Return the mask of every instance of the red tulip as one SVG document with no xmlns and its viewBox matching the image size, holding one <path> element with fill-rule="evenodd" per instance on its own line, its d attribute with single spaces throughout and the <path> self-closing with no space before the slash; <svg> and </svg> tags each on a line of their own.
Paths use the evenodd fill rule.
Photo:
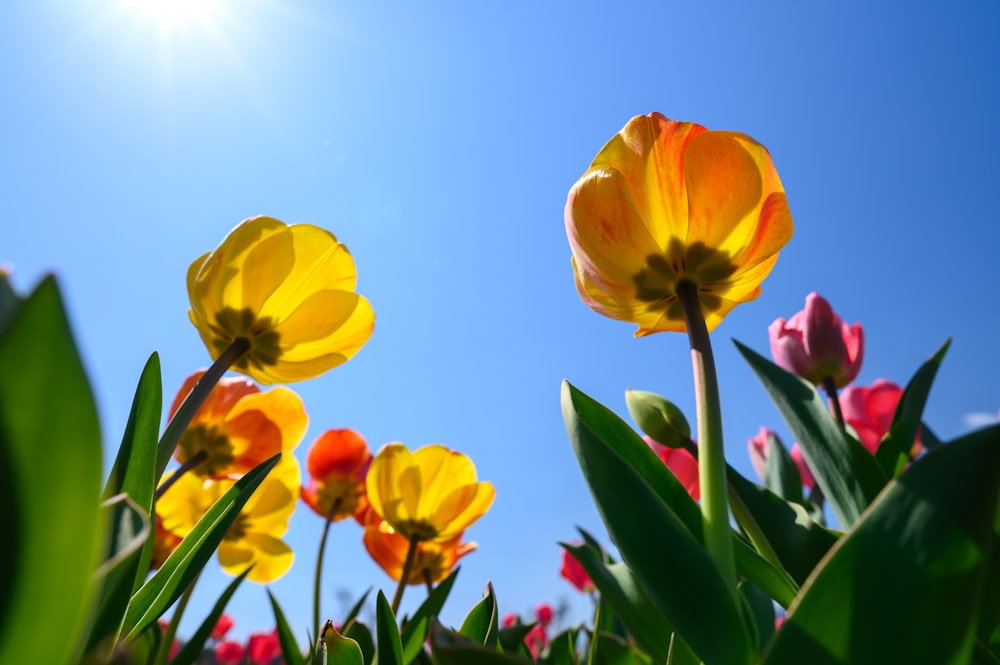
<svg viewBox="0 0 1000 665">
<path fill-rule="evenodd" d="M 833 310 L 825 299 L 814 292 L 807 295 L 805 309 L 793 315 L 789 321 L 779 317 L 768 329 L 772 355 L 776 364 L 816 385 L 822 384 L 825 379 L 831 379 L 838 388 L 844 387 L 857 376 L 863 357 L 863 330 L 858 322 L 849 327 Z"/>
<path fill-rule="evenodd" d="M 684 448 L 671 448 L 661 445 L 649 437 L 644 435 L 644 440 L 667 466 L 694 500 L 698 501 L 700 497 L 700 491 L 698 461 Z"/>
<path fill-rule="evenodd" d="M 878 379 L 870 386 L 851 386 L 844 390 L 840 397 L 841 406 L 845 421 L 856 432 L 861 443 L 874 454 L 883 438 L 889 431 L 898 404 L 903 392 L 900 386 L 885 379 Z M 914 447 L 919 447 L 919 436 L 914 442 Z"/>
<path fill-rule="evenodd" d="M 590 593 L 595 592 L 596 588 L 593 582 L 582 566 L 572 554 L 567 550 L 562 550 L 562 566 L 560 571 L 560 575 L 574 586 L 578 590 L 585 593 Z"/>
</svg>

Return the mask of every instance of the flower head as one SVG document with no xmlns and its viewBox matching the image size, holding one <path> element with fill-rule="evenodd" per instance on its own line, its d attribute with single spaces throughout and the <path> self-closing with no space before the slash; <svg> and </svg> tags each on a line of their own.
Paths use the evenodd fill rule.
<svg viewBox="0 0 1000 665">
<path fill-rule="evenodd" d="M 694 501 L 698 501 L 700 497 L 699 470 L 697 461 L 685 448 L 672 448 L 663 445 L 648 436 L 643 436 L 644 441 L 660 458 L 678 480 Z"/>
<path fill-rule="evenodd" d="M 365 489 L 365 480 L 372 458 L 365 439 L 354 430 L 345 428 L 327 430 L 309 448 L 306 465 L 310 480 L 301 492 L 302 499 L 311 509 L 324 518 L 331 514 L 331 520 L 336 521 L 352 515 L 359 518 L 368 505 Z"/>
<path fill-rule="evenodd" d="M 562 565 L 560 571 L 560 576 L 568 581 L 578 590 L 585 593 L 593 593 L 596 589 L 594 583 L 578 560 L 567 550 L 563 548 L 562 555 Z"/>
<path fill-rule="evenodd" d="M 882 439 L 888 432 L 891 427 L 894 415 L 903 391 L 902 387 L 890 381 L 879 378 L 870 386 L 848 386 L 839 397 L 845 422 L 856 432 L 861 443 L 873 454 L 877 451 Z M 918 434 L 911 451 L 911 456 L 919 452 L 921 446 Z"/>
<path fill-rule="evenodd" d="M 712 330 L 735 305 L 756 298 L 782 247 L 792 236 L 792 220 L 781 183 L 766 148 L 742 133 L 708 130 L 697 124 L 672 121 L 657 113 L 632 118 L 601 150 L 589 168 L 570 190 L 565 209 L 565 224 L 572 252 L 577 290 L 586 304 L 605 316 L 638 324 L 637 337 L 660 331 L 684 331 L 686 327 L 677 291 L 679 283 L 692 282 L 696 287 L 708 330 Z"/>
<path fill-rule="evenodd" d="M 492 503 L 496 491 L 490 482 L 478 482 L 475 467 L 470 459 L 464 455 L 440 445 L 429 445 L 412 452 L 400 443 L 389 443 L 382 447 L 373 460 L 366 479 L 367 496 L 373 510 L 397 532 L 408 540 L 445 542 L 454 538 L 485 513 Z"/>
<path fill-rule="evenodd" d="M 768 329 L 772 355 L 776 364 L 816 385 L 821 384 L 826 377 L 832 379 L 838 388 L 842 388 L 855 379 L 860 369 L 863 356 L 863 330 L 858 322 L 850 326 L 837 315 L 827 301 L 813 291 L 807 296 L 805 309 L 795 314 L 787 321 L 782 318 L 775 320 Z"/>
<path fill-rule="evenodd" d="M 775 440 L 778 445 L 782 445 L 778 435 L 772 430 L 762 426 L 757 435 L 748 439 L 748 447 L 750 459 L 754 469 L 760 479 L 764 481 L 766 474 L 766 464 L 770 453 L 771 439 Z M 789 455 L 798 469 L 803 485 L 808 488 L 812 488 L 815 483 L 815 479 L 805 461 L 798 443 L 794 443 Z"/>
<path fill-rule="evenodd" d="M 246 652 L 248 657 L 248 665 L 271 665 L 281 654 L 281 648 L 279 638 L 277 632 L 277 628 L 268 633 L 253 633 L 249 635 Z"/>
<path fill-rule="evenodd" d="M 308 420 L 301 398 L 291 389 L 281 386 L 263 392 L 252 382 L 241 378 L 221 379 L 212 390 L 181 437 L 174 454 L 175 459 L 183 464 L 201 452 L 206 457 L 191 470 L 197 475 L 215 477 L 244 474 L 266 460 L 281 452 L 290 452 L 298 445 L 307 428 Z M 198 371 L 188 377 L 177 394 L 170 409 L 171 418 L 205 371 Z"/>
<path fill-rule="evenodd" d="M 419 542 L 406 582 L 409 586 L 427 583 L 439 583 L 449 575 L 461 558 L 478 548 L 475 542 L 461 543 L 464 534 L 460 533 L 450 540 L 443 542 Z M 401 577 L 410 544 L 408 540 L 396 532 L 372 510 L 366 512 L 363 540 L 366 549 L 372 558 L 386 573 L 391 579 L 399 581 Z"/>
<path fill-rule="evenodd" d="M 250 349 L 232 366 L 263 384 L 291 382 L 315 377 L 351 358 L 371 336 L 375 317 L 368 300 L 355 293 L 356 271 L 352 256 L 331 232 L 309 224 L 288 225 L 274 218 L 260 216 L 244 220 L 228 234 L 219 247 L 195 260 L 188 270 L 187 285 L 191 308 L 188 313 L 214 361 L 236 340 L 244 339 Z"/>
<path fill-rule="evenodd" d="M 254 566 L 246 578 L 259 583 L 269 583 L 283 576 L 291 566 L 294 556 L 292 550 L 281 539 L 288 527 L 289 520 L 298 500 L 300 488 L 299 466 L 295 456 L 285 453 L 247 501 L 239 515 L 229 528 L 218 548 L 218 559 L 224 571 L 231 575 L 239 575 L 250 566 Z M 207 479 L 188 473 L 181 476 L 170 489 L 157 500 L 157 513 L 162 516 L 164 527 L 174 533 L 186 535 L 208 509 L 235 484 L 236 478 Z"/>
<path fill-rule="evenodd" d="M 150 562 L 150 569 L 155 570 L 160 568 L 172 552 L 175 550 L 182 540 L 182 537 L 164 528 L 162 522 L 161 516 L 157 513 L 155 521 L 154 543 L 153 544 Z"/>
</svg>

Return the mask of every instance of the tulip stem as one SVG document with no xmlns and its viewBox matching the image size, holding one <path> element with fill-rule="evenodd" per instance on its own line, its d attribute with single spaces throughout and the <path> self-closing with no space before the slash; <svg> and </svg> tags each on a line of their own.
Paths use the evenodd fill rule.
<svg viewBox="0 0 1000 665">
<path fill-rule="evenodd" d="M 162 475 L 182 435 L 198 410 L 221 378 L 230 367 L 249 350 L 250 342 L 245 338 L 238 338 L 219 356 L 197 382 L 168 423 L 158 444 L 155 472 L 155 479 L 158 480 Z"/>
<path fill-rule="evenodd" d="M 705 528 L 705 544 L 707 550 L 735 595 L 736 591 L 736 569 L 730 530 L 727 491 L 726 465 L 724 453 L 721 407 L 713 352 L 696 285 L 683 279 L 677 286 L 677 295 L 682 307 L 690 344 L 694 381 L 698 427 L 699 469 L 702 514 Z"/>
<path fill-rule="evenodd" d="M 433 582 L 430 571 L 425 568 L 423 577 L 427 588 L 428 594 L 429 596 L 433 592 L 434 588 Z"/>
<path fill-rule="evenodd" d="M 314 580 L 313 617 L 313 635 L 318 635 L 319 625 L 321 585 L 322 567 L 329 530 L 334 517 L 342 502 L 342 497 L 338 497 L 333 502 L 326 516 L 319 547 L 316 564 Z"/>
<path fill-rule="evenodd" d="M 834 413 L 837 422 L 842 430 L 846 430 L 846 426 L 839 399 L 837 387 L 832 376 L 827 376 L 822 378 L 822 384 L 827 394 L 830 405 Z"/>
<path fill-rule="evenodd" d="M 396 614 L 414 562 L 420 540 L 416 537 L 412 537 L 409 542 L 409 546 L 403 566 L 399 582 L 391 606 L 393 615 Z"/>
<path fill-rule="evenodd" d="M 158 486 L 155 492 L 155 499 L 159 499 L 169 488 L 187 472 L 196 467 L 207 458 L 207 452 L 204 450 L 199 450 L 187 460 L 165 481 Z"/>
</svg>

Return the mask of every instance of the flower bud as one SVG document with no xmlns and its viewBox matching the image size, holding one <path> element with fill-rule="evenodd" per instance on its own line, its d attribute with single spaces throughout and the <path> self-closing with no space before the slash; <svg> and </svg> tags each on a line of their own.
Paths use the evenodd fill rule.
<svg viewBox="0 0 1000 665">
<path fill-rule="evenodd" d="M 776 364 L 816 385 L 821 384 L 825 378 L 831 378 L 838 389 L 844 387 L 857 376 L 863 357 L 863 330 L 858 322 L 849 327 L 833 310 L 825 299 L 814 292 L 807 296 L 805 309 L 795 314 L 787 321 L 780 317 L 768 329 L 772 355 Z"/>
<path fill-rule="evenodd" d="M 679 408 L 663 397 L 651 392 L 628 389 L 626 393 L 626 402 L 629 413 L 642 432 L 661 445 L 670 448 L 682 448 L 690 442 L 691 431 L 687 420 Z"/>
</svg>

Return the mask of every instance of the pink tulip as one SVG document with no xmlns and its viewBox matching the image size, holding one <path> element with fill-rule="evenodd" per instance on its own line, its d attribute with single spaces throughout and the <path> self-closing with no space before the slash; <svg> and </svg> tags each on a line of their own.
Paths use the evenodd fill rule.
<svg viewBox="0 0 1000 665">
<path fill-rule="evenodd" d="M 593 582 L 582 566 L 570 552 L 564 549 L 562 552 L 562 566 L 560 571 L 560 575 L 574 586 L 578 590 L 585 593 L 590 593 L 595 592 L 596 588 Z"/>
<path fill-rule="evenodd" d="M 551 605 L 547 603 L 541 603 L 534 609 L 537 622 L 544 627 L 548 627 L 554 619 L 554 611 Z"/>
<path fill-rule="evenodd" d="M 643 439 L 668 467 L 692 498 L 697 502 L 700 497 L 699 472 L 697 460 L 686 450 L 682 448 L 669 448 L 658 443 L 648 436 L 644 436 Z"/>
<path fill-rule="evenodd" d="M 233 619 L 227 614 L 223 613 L 219 618 L 211 632 L 211 638 L 215 640 L 222 640 L 234 624 Z"/>
<path fill-rule="evenodd" d="M 247 647 L 247 651 L 249 658 L 249 663 L 253 665 L 270 665 L 281 656 L 281 649 L 276 629 L 269 633 L 254 633 L 249 636 Z"/>
<path fill-rule="evenodd" d="M 789 321 L 779 317 L 768 329 L 772 355 L 776 364 L 816 385 L 822 384 L 824 379 L 831 378 L 838 389 L 844 387 L 856 378 L 863 358 L 863 330 L 858 322 L 849 327 L 833 310 L 825 299 L 814 292 L 807 295 L 805 309 L 793 315 Z"/>
<path fill-rule="evenodd" d="M 748 439 L 748 447 L 750 459 L 755 471 L 762 481 L 765 476 L 766 463 L 770 446 L 769 437 L 773 437 L 780 442 L 775 432 L 765 427 L 761 427 L 757 435 Z M 791 458 L 798 468 L 804 486 L 810 490 L 815 484 L 815 479 L 811 471 L 806 464 L 799 445 L 795 443 L 789 453 Z"/>
<path fill-rule="evenodd" d="M 844 390 L 840 396 L 841 407 L 845 421 L 856 432 L 861 443 L 874 454 L 883 438 L 890 429 L 895 411 L 903 392 L 900 386 L 885 379 L 878 379 L 870 386 L 851 386 Z M 915 440 L 915 445 L 919 445 L 919 440 Z"/>
<path fill-rule="evenodd" d="M 216 646 L 215 653 L 216 663 L 219 665 L 240 665 L 244 662 L 246 655 L 246 651 L 242 645 L 237 642 L 231 641 L 223 641 Z"/>
</svg>

